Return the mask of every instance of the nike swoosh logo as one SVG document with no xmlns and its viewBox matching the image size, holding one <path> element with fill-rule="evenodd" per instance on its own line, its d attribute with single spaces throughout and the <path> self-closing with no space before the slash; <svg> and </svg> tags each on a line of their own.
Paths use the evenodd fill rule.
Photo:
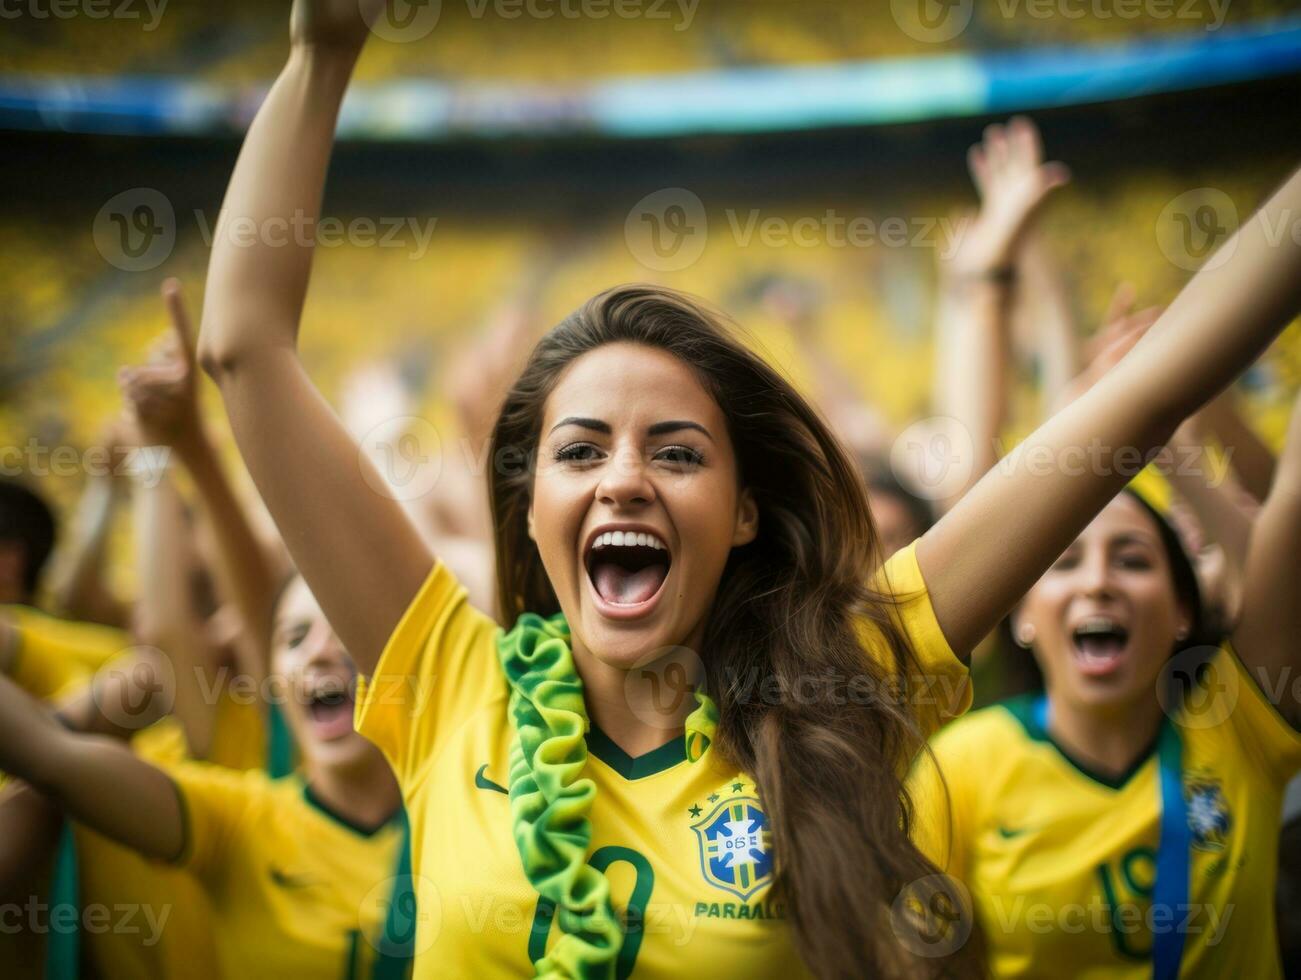
<svg viewBox="0 0 1301 980">
<path fill-rule="evenodd" d="M 997 829 L 1000 836 L 1005 839 L 1010 839 L 1022 835 L 1026 832 L 1026 828 L 1021 828 L 1011 829 L 1000 825 Z"/>
<path fill-rule="evenodd" d="M 307 887 L 315 883 L 314 877 L 306 874 L 294 874 L 283 871 L 273 865 L 270 869 L 270 877 L 276 885 L 286 888 L 300 888 Z"/>
<path fill-rule="evenodd" d="M 494 791 L 501 793 L 505 795 L 509 795 L 508 790 L 489 779 L 484 774 L 488 767 L 486 763 L 476 772 L 475 779 L 475 784 L 476 788 Z"/>
</svg>

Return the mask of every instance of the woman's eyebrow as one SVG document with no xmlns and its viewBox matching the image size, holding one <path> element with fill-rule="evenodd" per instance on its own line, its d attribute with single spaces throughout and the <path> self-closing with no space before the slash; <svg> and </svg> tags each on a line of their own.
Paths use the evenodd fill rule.
<svg viewBox="0 0 1301 980">
<path fill-rule="evenodd" d="M 1156 547 L 1156 541 L 1149 536 L 1146 532 L 1126 532 L 1116 536 L 1113 540 L 1113 543 L 1118 546 L 1122 546 L 1132 544 L 1141 544 Z"/>
<path fill-rule="evenodd" d="M 567 417 L 556 423 L 548 433 L 548 436 L 559 428 L 569 425 L 574 425 L 608 435 L 613 431 L 609 423 L 597 419 L 580 417 Z"/>
<path fill-rule="evenodd" d="M 696 422 L 688 420 L 668 420 L 653 424 L 647 429 L 648 436 L 655 436 L 669 434 L 686 429 L 699 431 L 713 442 L 713 437 L 704 426 Z"/>
<path fill-rule="evenodd" d="M 651 437 L 669 434 L 687 429 L 698 431 L 713 442 L 713 437 L 703 425 L 690 420 L 667 420 L 648 426 L 647 433 Z M 608 435 L 613 432 L 610 424 L 598 419 L 582 417 L 566 417 L 558 422 L 549 430 L 548 435 L 565 426 L 572 425 Z"/>
</svg>

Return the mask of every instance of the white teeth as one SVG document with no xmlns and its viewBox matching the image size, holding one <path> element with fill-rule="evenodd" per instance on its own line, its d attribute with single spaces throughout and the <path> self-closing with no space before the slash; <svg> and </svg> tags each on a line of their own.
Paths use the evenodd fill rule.
<svg viewBox="0 0 1301 980">
<path fill-rule="evenodd" d="M 618 547 L 648 547 L 658 550 L 666 550 L 667 546 L 655 535 L 641 532 L 625 531 L 614 531 L 601 533 L 593 541 L 591 546 L 593 550 L 611 546 Z"/>
<path fill-rule="evenodd" d="M 1093 616 L 1084 620 L 1074 631 L 1076 635 L 1087 635 L 1099 633 L 1113 633 L 1123 631 L 1124 627 L 1120 626 L 1116 621 L 1104 616 Z"/>
</svg>

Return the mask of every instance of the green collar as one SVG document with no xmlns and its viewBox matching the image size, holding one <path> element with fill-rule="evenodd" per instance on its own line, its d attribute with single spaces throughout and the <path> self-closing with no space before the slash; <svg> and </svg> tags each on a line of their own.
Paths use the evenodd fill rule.
<svg viewBox="0 0 1301 980">
<path fill-rule="evenodd" d="M 354 822 L 330 807 L 313 792 L 309 784 L 299 774 L 303 789 L 303 797 L 306 803 L 338 824 L 363 837 L 372 837 L 384 829 L 400 820 L 403 812 L 401 803 L 391 815 L 375 826 L 370 827 Z"/>
<path fill-rule="evenodd" d="M 676 734 L 661 746 L 637 757 L 630 756 L 592 722 L 586 738 L 588 752 L 606 764 L 626 780 L 635 780 L 659 773 L 687 760 L 687 739 L 681 734 Z"/>
<path fill-rule="evenodd" d="M 1034 706 L 1037 699 L 1042 696 L 1040 691 L 1009 698 L 998 705 L 1014 716 L 1032 740 L 1047 743 L 1070 765 L 1087 778 L 1111 790 L 1121 790 L 1154 757 L 1161 732 L 1169 722 L 1165 719 L 1150 744 L 1142 751 L 1125 771 L 1114 776 L 1100 771 L 1074 756 L 1045 730 L 1035 717 Z"/>
</svg>

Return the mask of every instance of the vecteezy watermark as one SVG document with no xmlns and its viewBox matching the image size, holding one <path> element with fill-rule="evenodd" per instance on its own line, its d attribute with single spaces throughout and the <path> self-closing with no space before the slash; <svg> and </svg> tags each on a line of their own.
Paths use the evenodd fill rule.
<svg viewBox="0 0 1301 980">
<path fill-rule="evenodd" d="M 889 458 L 892 473 L 899 482 L 917 496 L 925 500 L 940 500 L 956 496 L 968 486 L 973 474 L 975 455 L 973 438 L 965 425 L 953 417 L 936 416 L 915 422 L 907 427 L 892 443 Z"/>
<path fill-rule="evenodd" d="M 997 17 L 1008 21 L 1022 18 L 1040 22 L 1054 20 L 1073 22 L 1085 19 L 1097 22 L 1131 22 L 1139 20 L 1158 22 L 1176 21 L 1187 24 L 1202 24 L 1207 32 L 1222 28 L 1232 0 L 996 0 L 995 4 L 983 4 L 980 9 L 983 18 Z M 955 39 L 970 26 L 975 9 L 974 0 L 891 0 L 891 14 L 897 26 L 909 37 L 925 43 L 941 43 Z"/>
<path fill-rule="evenodd" d="M 395 216 L 313 217 L 299 209 L 287 216 L 273 216 L 260 219 L 222 212 L 213 220 L 199 208 L 190 213 L 201 241 L 210 249 L 217 238 L 237 248 L 266 247 L 371 248 L 404 250 L 408 259 L 419 260 L 427 254 L 437 224 L 438 217 Z M 92 230 L 95 246 L 106 262 L 123 271 L 140 272 L 155 269 L 170 257 L 175 247 L 179 229 L 177 215 L 170 199 L 156 188 L 138 187 L 115 194 L 97 213 Z"/>
<path fill-rule="evenodd" d="M 376 424 L 359 440 L 358 457 L 363 477 L 373 491 L 394 500 L 411 501 L 427 495 L 435 486 L 441 473 L 441 441 L 434 426 L 426 420 L 417 416 L 401 416 Z"/>
<path fill-rule="evenodd" d="M 493 17 L 504 21 L 529 20 L 606 20 L 611 18 L 624 20 L 671 21 L 673 32 L 685 31 L 692 25 L 700 0 L 464 0 L 466 14 L 475 21 Z M 368 0 L 359 0 L 363 14 L 370 16 L 370 29 L 376 36 L 391 42 L 406 43 L 422 39 L 434 31 L 442 15 L 444 0 L 387 0 L 378 12 L 371 13 L 374 5 Z"/>
<path fill-rule="evenodd" d="M 1234 235 L 1239 229 L 1239 213 L 1232 199 L 1222 190 L 1212 187 L 1200 187 L 1182 193 L 1168 202 L 1158 216 L 1155 231 L 1159 248 L 1171 263 L 1184 270 L 1213 269 L 1227 262 L 1236 251 L 1237 239 Z M 1267 246 L 1276 248 L 1285 242 L 1301 244 L 1301 214 L 1290 209 L 1282 209 L 1272 215 L 1262 212 L 1255 213 L 1243 225 L 1243 230 L 1257 226 Z"/>
<path fill-rule="evenodd" d="M 1112 446 L 1093 436 L 1087 444 L 1054 446 L 1041 442 L 1026 441 L 1011 448 L 997 463 L 1006 475 L 1020 470 L 1036 477 L 1052 475 L 1110 477 L 1117 475 L 1132 478 L 1152 463 L 1169 473 L 1205 478 L 1210 489 L 1218 486 L 1229 472 L 1233 449 L 1228 446 L 1219 459 L 1200 446 L 1160 447 L 1145 449 L 1135 446 Z"/>
<path fill-rule="evenodd" d="M 151 32 L 159 26 L 169 0 L 0 0 L 0 19 L 13 20 L 23 18 L 38 20 L 64 20 L 79 17 L 95 20 L 111 19 L 118 20 L 143 20 L 142 31 Z"/>
<path fill-rule="evenodd" d="M 85 475 L 95 477 L 114 475 L 136 477 L 145 488 L 155 488 L 167 472 L 171 449 L 165 446 L 143 446 L 128 448 L 115 463 L 109 447 L 95 446 L 83 450 L 67 445 L 49 447 L 32 436 L 24 445 L 0 446 L 0 476 L 11 477 L 29 476 L 40 478 Z"/>
<path fill-rule="evenodd" d="M 708 240 L 708 220 L 702 200 L 693 191 L 675 186 L 659 190 L 645 196 L 632 207 L 625 221 L 625 241 L 634 259 L 647 268 L 656 271 L 679 271 L 693 265 L 703 254 Z"/>
<path fill-rule="evenodd" d="M 972 18 L 974 4 L 972 0 L 891 0 L 890 7 L 892 17 L 900 30 L 913 39 L 926 43 L 942 43 L 953 39 L 966 30 Z"/>
<path fill-rule="evenodd" d="M 436 27 L 441 15 L 442 0 L 386 0 L 377 10 L 371 0 L 359 0 L 359 6 L 363 15 L 367 18 L 369 29 L 378 37 L 384 40 L 397 43 L 407 43 L 420 40 L 428 36 Z"/>
<path fill-rule="evenodd" d="M 1239 220 L 1237 209 L 1230 197 L 1224 191 L 1211 187 L 1201 187 L 1184 192 L 1167 203 L 1158 216 L 1155 230 L 1159 249 L 1171 263 L 1186 271 L 1195 271 L 1200 268 L 1213 268 L 1227 261 L 1232 255 L 1233 247 L 1223 247 L 1237 229 Z"/>
<path fill-rule="evenodd" d="M 92 699 L 99 713 L 112 724 L 125 731 L 139 730 L 153 720 L 173 712 L 176 699 L 176 675 L 171 659 L 156 648 L 148 646 L 133 646 L 125 649 L 97 672 L 91 686 Z"/>
<path fill-rule="evenodd" d="M 1156 691 L 1158 701 L 1166 715 L 1186 729 L 1207 729 L 1216 727 L 1226 722 L 1237 705 L 1240 692 L 1237 670 L 1214 661 L 1218 648 L 1211 646 L 1196 646 L 1181 651 L 1168 659 L 1162 669 Z"/>
<path fill-rule="evenodd" d="M 1059 19 L 1075 21 L 1087 18 L 1097 21 L 1118 20 L 1122 21 L 1147 20 L 1205 24 L 1205 31 L 1216 31 L 1223 25 L 1232 0 L 996 0 L 1001 17 L 1011 19 L 1022 15 L 1039 20 Z"/>
<path fill-rule="evenodd" d="M 422 875 L 404 874 L 384 879 L 371 888 L 363 898 L 358 910 L 358 923 L 376 922 L 380 929 L 362 929 L 371 947 L 383 955 L 420 954 L 432 947 L 439 937 L 442 924 L 442 898 L 439 890 L 432 880 Z"/>
<path fill-rule="evenodd" d="M 171 255 L 176 241 L 176 216 L 170 200 L 156 188 L 138 187 L 123 191 L 109 199 L 98 211 L 92 229 L 94 243 L 101 256 L 112 265 L 124 271 L 141 272 L 155 269 Z"/>
<path fill-rule="evenodd" d="M 969 892 L 961 880 L 946 874 L 934 874 L 914 881 L 901 890 L 891 907 L 891 924 L 893 932 L 903 945 L 916 955 L 927 957 L 941 957 L 951 955 L 967 942 L 974 925 L 973 908 Z"/>
<path fill-rule="evenodd" d="M 704 682 L 704 664 L 696 652 L 684 646 L 673 646 L 643 655 L 625 674 L 624 692 L 625 700 L 632 713 L 645 724 L 663 731 L 678 730 L 698 704 L 694 693 Z"/>
<path fill-rule="evenodd" d="M 82 931 L 91 934 L 137 935 L 144 947 L 152 947 L 159 941 L 172 910 L 172 904 L 157 905 L 133 903 L 103 904 L 48 903 L 31 894 L 24 902 L 0 903 L 0 934 L 70 935 Z"/>
<path fill-rule="evenodd" d="M 969 220 L 929 216 L 900 216 L 874 217 L 858 214 L 843 214 L 829 207 L 819 214 L 796 216 L 769 214 L 758 208 L 722 210 L 726 237 L 735 247 L 776 249 L 842 248 L 933 248 L 945 259 L 953 256 L 970 224 Z M 711 228 L 703 199 L 685 187 L 663 188 L 643 197 L 630 210 L 625 221 L 625 241 L 632 256 L 646 268 L 656 271 L 681 271 L 698 261 L 705 251 Z"/>
<path fill-rule="evenodd" d="M 1188 935 L 1207 935 L 1205 945 L 1215 947 L 1223 938 L 1234 908 L 1230 903 L 1222 908 L 1208 903 L 1182 903 L 1173 907 L 1156 903 L 1094 901 L 1088 904 L 1078 903 L 1051 904 L 1046 902 L 1032 902 L 1022 894 L 1010 899 L 1005 895 L 991 894 L 984 925 L 986 929 L 1010 933 L 1022 931 L 1037 935 L 1059 934 L 1076 935 L 1090 932 L 1123 936 L 1176 932 Z"/>
</svg>

